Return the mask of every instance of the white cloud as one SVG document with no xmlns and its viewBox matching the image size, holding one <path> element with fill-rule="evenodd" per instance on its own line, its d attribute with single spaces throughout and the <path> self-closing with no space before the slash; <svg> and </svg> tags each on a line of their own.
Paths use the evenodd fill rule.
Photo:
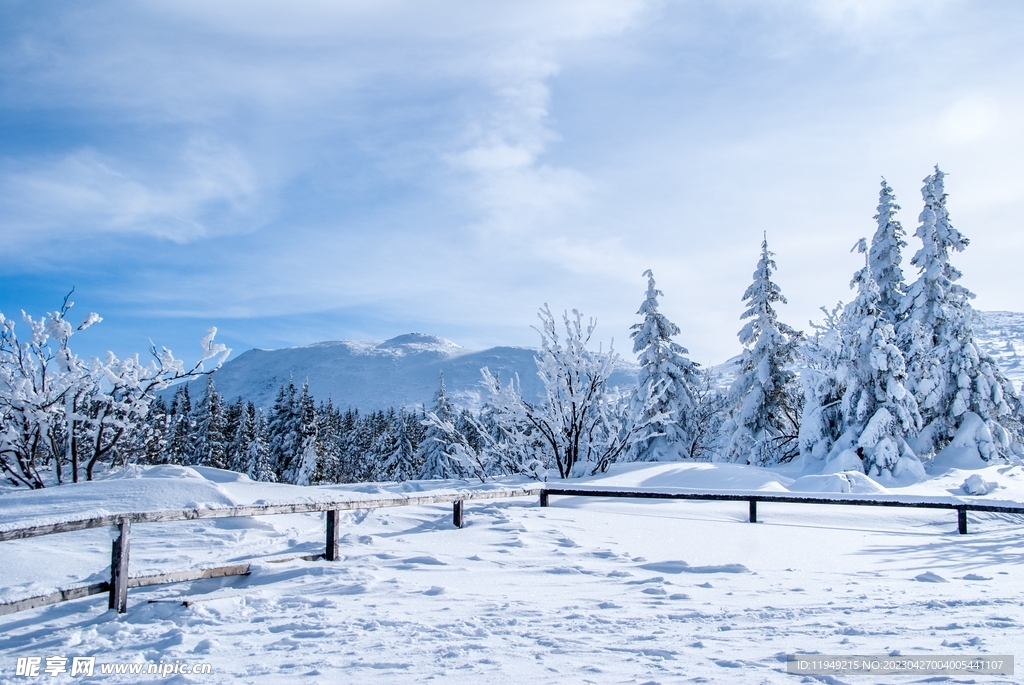
<svg viewBox="0 0 1024 685">
<path fill-rule="evenodd" d="M 0 172 L 0 206 L 3 210 L 0 235 L 6 247 L 34 248 L 68 234 L 80 239 L 92 234 L 140 234 L 184 243 L 237 228 L 238 217 L 248 216 L 254 205 L 258 185 L 256 174 L 237 149 L 195 139 L 159 172 L 149 165 L 143 168 L 122 159 L 111 158 L 93 149 L 83 149 L 54 160 L 39 160 L 28 163 L 8 160 Z"/>
</svg>

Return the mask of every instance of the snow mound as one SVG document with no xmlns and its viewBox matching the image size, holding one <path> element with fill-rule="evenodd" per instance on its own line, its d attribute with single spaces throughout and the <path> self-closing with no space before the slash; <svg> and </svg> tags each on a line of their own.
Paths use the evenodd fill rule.
<svg viewBox="0 0 1024 685">
<path fill-rule="evenodd" d="M 855 471 L 803 476 L 792 483 L 788 489 L 793 492 L 845 493 L 864 494 L 883 494 L 889 491 L 861 472 Z"/>
<path fill-rule="evenodd" d="M 15 528 L 56 523 L 88 517 L 97 517 L 120 513 L 161 511 L 170 509 L 227 507 L 239 504 L 235 497 L 220 484 L 204 478 L 195 468 L 166 465 L 138 469 L 135 473 L 136 477 L 114 477 L 96 481 L 64 485 L 37 490 L 12 490 L 2 497 L 4 515 L 0 523 L 3 528 Z"/>
<path fill-rule="evenodd" d="M 605 474 L 583 479 L 587 484 L 605 487 L 667 488 L 683 488 L 701 490 L 757 490 L 773 492 L 786 492 L 788 485 L 794 480 L 771 469 L 739 464 L 696 462 L 683 463 L 677 462 L 642 462 L 611 465 Z"/>
<path fill-rule="evenodd" d="M 986 481 L 978 474 L 973 474 L 964 481 L 961 487 L 963 491 L 970 495 L 980 496 L 988 494 L 999 487 L 998 483 Z"/>
<path fill-rule="evenodd" d="M 949 581 L 935 573 L 929 571 L 915 576 L 914 580 L 919 582 L 938 583 L 945 583 Z"/>
<path fill-rule="evenodd" d="M 745 566 L 737 563 L 720 565 L 690 566 L 687 562 L 679 560 L 641 564 L 640 568 L 657 572 L 674 574 L 687 573 L 703 574 L 714 573 L 750 573 L 749 569 Z"/>
</svg>

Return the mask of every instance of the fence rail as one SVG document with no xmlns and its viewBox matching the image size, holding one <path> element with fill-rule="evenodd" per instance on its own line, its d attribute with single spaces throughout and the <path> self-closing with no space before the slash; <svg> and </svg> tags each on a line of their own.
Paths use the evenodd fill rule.
<svg viewBox="0 0 1024 685">
<path fill-rule="evenodd" d="M 864 495 L 857 497 L 821 497 L 754 492 L 714 493 L 678 491 L 660 491 L 637 489 L 613 489 L 579 487 L 575 488 L 546 488 L 540 493 L 541 506 L 548 506 L 550 495 L 616 498 L 665 499 L 715 501 L 747 501 L 749 506 L 749 522 L 757 523 L 757 502 L 766 502 L 806 504 L 819 504 L 956 510 L 958 514 L 958 530 L 960 534 L 967 534 L 967 511 L 973 511 L 1024 514 L 1024 505 L 981 504 L 969 503 L 951 497 L 946 500 L 915 496 L 905 496 L 899 499 L 877 495 Z"/>
<path fill-rule="evenodd" d="M 108 607 L 120 613 L 127 612 L 127 592 L 129 588 L 234 575 L 249 575 L 250 565 L 246 563 L 133 578 L 129 576 L 130 533 L 133 524 L 321 512 L 326 512 L 325 554 L 267 560 L 271 562 L 300 558 L 310 560 L 322 558 L 332 562 L 339 558 L 338 537 L 341 511 L 443 503 L 453 503 L 453 523 L 458 529 L 464 525 L 464 502 L 539 495 L 539 506 L 548 508 L 552 496 L 748 502 L 748 521 L 757 523 L 757 503 L 819 504 L 957 510 L 959 534 L 967 534 L 967 511 L 1024 514 L 1024 504 L 980 504 L 952 498 L 902 497 L 867 495 L 843 497 L 788 495 L 756 491 L 717 493 L 693 491 L 587 487 L 563 488 L 538 484 L 534 486 L 480 490 L 441 491 L 374 498 L 362 497 L 292 503 L 260 504 L 214 508 L 191 508 L 150 512 L 128 512 L 29 526 L 0 529 L 0 542 L 105 527 L 117 527 L 118 533 L 112 544 L 110 581 L 81 586 L 7 603 L 0 603 L 0 615 L 98 594 L 109 593 Z"/>
</svg>

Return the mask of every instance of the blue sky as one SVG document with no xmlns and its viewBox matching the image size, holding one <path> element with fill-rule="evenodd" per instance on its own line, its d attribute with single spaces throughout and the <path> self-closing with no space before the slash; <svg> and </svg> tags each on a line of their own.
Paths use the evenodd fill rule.
<svg viewBox="0 0 1024 685">
<path fill-rule="evenodd" d="M 575 307 L 598 319 L 598 337 L 629 355 L 628 332 L 646 287 L 641 272 L 651 267 L 664 294 L 662 309 L 684 330 L 679 340 L 698 362 L 719 362 L 736 353 L 742 295 L 756 264 L 762 232 L 777 255 L 778 281 L 789 300 L 779 317 L 800 329 L 825 305 L 852 298 L 847 284 L 859 263 L 850 246 L 872 232 L 880 176 L 894 185 L 908 233 L 918 224 L 921 181 L 937 162 L 946 172 L 952 221 L 973 242 L 956 260 L 979 309 L 1024 311 L 1018 273 L 1024 258 L 1024 130 L 1024 4 L 1008 1 L 739 0 L 671 3 L 621 0 L 289 2 L 194 1 L 42 3 L 11 0 L 0 5 L 0 306 L 7 316 L 53 310 L 73 285 L 76 317 L 97 310 L 105 321 L 77 338 L 82 353 L 145 351 L 151 339 L 190 361 L 207 326 L 237 352 L 346 338 L 383 339 L 414 330 L 444 336 L 468 347 L 536 344 L 535 312 L 546 301 L 555 310 Z"/>
</svg>

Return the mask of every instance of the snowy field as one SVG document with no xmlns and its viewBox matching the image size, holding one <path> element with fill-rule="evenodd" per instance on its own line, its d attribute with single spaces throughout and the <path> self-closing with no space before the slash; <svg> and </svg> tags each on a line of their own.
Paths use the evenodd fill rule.
<svg viewBox="0 0 1024 685">
<path fill-rule="evenodd" d="M 786 653 L 863 654 L 1014 654 L 1024 642 L 1024 532 L 1018 515 L 971 514 L 969 536 L 958 535 L 954 511 L 804 505 L 760 504 L 758 524 L 747 523 L 746 503 L 595 500 L 554 496 L 545 510 L 532 498 L 466 503 L 466 527 L 454 529 L 449 504 L 342 513 L 341 561 L 268 563 L 267 558 L 322 552 L 323 514 L 139 525 L 132 532 L 131 573 L 139 575 L 255 560 L 252 575 L 130 590 L 127 615 L 107 611 L 105 594 L 0 617 L 0 683 L 34 682 L 471 683 L 793 683 L 802 679 L 786 673 Z M 0 525 L 105 510 L 236 504 L 380 489 L 369 485 L 314 488 L 264 484 L 212 469 L 158 467 L 101 482 L 0 495 Z M 3 561 L 2 602 L 108 578 L 110 531 L 103 529 L 0 543 Z M 731 465 L 623 465 L 590 483 L 619 486 L 783 491 L 834 490 L 841 476 L 797 479 L 796 466 L 771 470 Z M 138 661 L 210 663 L 213 675 L 57 677 L 24 678 L 14 675 L 18 656 L 96 656 L 98 663 Z M 890 489 L 887 493 L 966 497 L 960 485 L 973 473 L 999 487 L 976 501 L 1024 501 L 1024 469 L 1005 465 L 974 470 L 950 469 L 912 487 Z M 1016 677 L 845 677 L 821 682 L 1021 682 L 1019 663 Z"/>
</svg>

